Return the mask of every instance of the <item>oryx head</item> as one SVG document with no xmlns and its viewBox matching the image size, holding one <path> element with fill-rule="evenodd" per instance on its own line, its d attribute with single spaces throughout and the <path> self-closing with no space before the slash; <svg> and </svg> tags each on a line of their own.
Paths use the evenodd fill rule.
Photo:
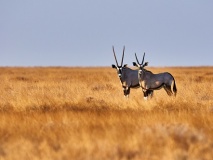
<svg viewBox="0 0 213 160">
<path fill-rule="evenodd" d="M 113 50 L 114 56 L 116 63 L 116 65 L 112 64 L 112 68 L 115 68 L 117 71 L 117 73 L 120 79 L 122 77 L 122 73 L 123 69 L 124 68 L 128 65 L 127 64 L 123 65 L 124 54 L 125 50 L 125 45 L 123 48 L 123 52 L 122 56 L 121 65 L 118 65 L 118 63 L 114 49 L 114 45 L 112 48 Z"/>
<path fill-rule="evenodd" d="M 139 68 L 139 69 L 138 73 L 141 74 L 142 74 L 143 70 L 144 72 L 144 67 L 147 66 L 148 66 L 148 62 L 145 62 L 144 64 L 145 51 L 143 57 L 141 64 L 139 61 L 135 52 L 135 56 L 137 63 L 135 62 L 133 62 L 133 66 L 135 66 Z"/>
</svg>

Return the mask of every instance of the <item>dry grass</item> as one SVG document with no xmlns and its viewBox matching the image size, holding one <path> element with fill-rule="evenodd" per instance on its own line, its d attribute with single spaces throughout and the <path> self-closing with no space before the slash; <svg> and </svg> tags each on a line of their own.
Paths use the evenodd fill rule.
<svg viewBox="0 0 213 160">
<path fill-rule="evenodd" d="M 114 70 L 110 68 L 19 68 L 12 68 L 6 67 L 0 69 L 0 90 L 1 94 L 0 99 L 0 160 L 29 159 L 59 160 L 82 159 L 106 159 L 123 160 L 127 159 L 144 160 L 211 160 L 213 156 L 213 93 L 213 67 L 181 68 L 148 68 L 154 73 L 168 71 L 174 75 L 178 90 L 177 98 L 172 98 L 167 96 L 164 90 L 156 91 L 152 100 L 144 101 L 140 89 L 132 90 L 129 99 L 123 98 L 123 92 L 116 74 Z"/>
</svg>

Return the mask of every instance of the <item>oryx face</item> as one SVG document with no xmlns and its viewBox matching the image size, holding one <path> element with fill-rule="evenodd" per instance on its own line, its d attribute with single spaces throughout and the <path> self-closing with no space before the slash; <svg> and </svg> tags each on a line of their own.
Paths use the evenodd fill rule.
<svg viewBox="0 0 213 160">
<path fill-rule="evenodd" d="M 148 62 L 145 62 L 144 64 L 144 60 L 145 54 L 144 52 L 143 58 L 141 63 L 139 63 L 136 53 L 135 54 L 135 55 L 137 63 L 135 62 L 133 62 L 133 66 L 139 67 L 138 68 L 138 74 L 140 75 L 145 71 L 144 67 L 147 66 L 148 66 Z"/>
<path fill-rule="evenodd" d="M 123 71 L 124 69 L 127 65 L 126 63 L 124 66 L 117 66 L 113 64 L 112 67 L 113 69 L 114 67 L 117 71 L 118 77 L 121 78 L 122 78 Z"/>
<path fill-rule="evenodd" d="M 117 71 L 118 77 L 121 78 L 122 76 L 122 68 L 123 67 L 119 66 L 112 65 L 112 68 L 115 68 Z"/>
</svg>

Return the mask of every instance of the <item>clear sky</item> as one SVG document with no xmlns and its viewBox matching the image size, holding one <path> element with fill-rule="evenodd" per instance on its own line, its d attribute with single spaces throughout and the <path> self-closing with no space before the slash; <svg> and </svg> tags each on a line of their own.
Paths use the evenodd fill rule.
<svg viewBox="0 0 213 160">
<path fill-rule="evenodd" d="M 112 50 L 112 45 L 114 45 L 118 60 L 120 61 L 124 44 L 126 48 L 124 62 L 131 66 L 133 61 L 135 61 L 134 53 L 136 52 L 140 60 L 146 51 L 145 61 L 148 61 L 150 66 L 213 66 L 213 0 L 104 0 L 0 0 L 0 66 L 110 66 L 115 62 Z"/>
</svg>

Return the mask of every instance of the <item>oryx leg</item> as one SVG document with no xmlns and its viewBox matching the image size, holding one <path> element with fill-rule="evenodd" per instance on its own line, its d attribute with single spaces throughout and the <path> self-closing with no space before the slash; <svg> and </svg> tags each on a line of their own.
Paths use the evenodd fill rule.
<svg viewBox="0 0 213 160">
<path fill-rule="evenodd" d="M 153 90 L 148 90 L 146 91 L 148 95 L 148 97 L 152 98 L 153 96 Z"/>
<path fill-rule="evenodd" d="M 148 92 L 149 94 L 149 90 L 143 90 L 144 98 L 144 100 L 147 100 L 149 95 Z"/>
<path fill-rule="evenodd" d="M 125 86 L 123 86 L 124 96 L 128 98 L 130 93 L 130 88 Z"/>
<path fill-rule="evenodd" d="M 173 95 L 173 93 L 171 89 L 171 86 L 169 85 L 165 85 L 164 88 L 168 95 L 171 96 Z"/>
<path fill-rule="evenodd" d="M 147 100 L 148 98 L 147 99 L 148 95 L 146 91 L 142 93 L 144 93 L 144 100 Z"/>
<path fill-rule="evenodd" d="M 146 100 L 150 97 L 151 99 L 153 95 L 153 90 L 143 90 L 144 96 L 144 100 Z"/>
</svg>

